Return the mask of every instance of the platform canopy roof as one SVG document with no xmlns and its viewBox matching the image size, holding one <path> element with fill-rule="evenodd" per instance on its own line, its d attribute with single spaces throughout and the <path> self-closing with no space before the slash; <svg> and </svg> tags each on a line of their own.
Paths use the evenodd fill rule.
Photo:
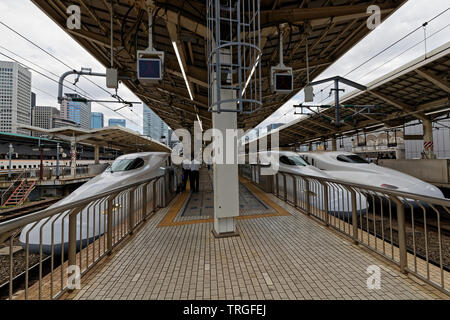
<svg viewBox="0 0 450 320">
<path fill-rule="evenodd" d="M 343 96 L 340 101 L 341 109 L 341 127 L 336 127 L 333 122 L 335 115 L 335 108 L 321 109 L 320 114 L 305 115 L 279 128 L 280 146 L 291 146 L 313 141 L 328 139 L 334 136 L 348 135 L 360 131 L 372 131 L 383 127 L 394 128 L 414 120 L 432 120 L 450 112 L 450 84 L 449 80 L 450 70 L 450 41 L 424 56 L 420 57 L 380 78 L 376 79 L 367 85 L 367 90 L 363 91 L 357 90 Z M 376 106 L 369 113 L 354 114 L 359 110 L 352 107 L 357 105 L 364 106 Z M 334 106 L 334 101 L 326 103 Z"/>
<path fill-rule="evenodd" d="M 208 104 L 206 44 L 206 0 L 155 0 L 153 43 L 154 49 L 166 52 L 164 80 L 151 84 L 144 84 L 136 81 L 136 51 L 145 49 L 148 45 L 148 16 L 146 12 L 146 2 L 153 2 L 142 0 L 77 0 L 31 0 L 44 12 L 105 66 L 110 66 L 110 21 L 111 3 L 113 3 L 114 49 L 115 54 L 114 63 L 119 69 L 120 75 L 130 78 L 123 83 L 129 88 L 164 120 L 173 129 L 191 127 L 198 114 L 205 130 L 212 126 L 211 115 L 208 111 Z M 238 116 L 238 127 L 248 129 L 253 128 L 275 111 L 306 85 L 306 42 L 309 48 L 310 76 L 312 80 L 345 53 L 370 32 L 366 24 L 368 6 L 374 4 L 380 6 L 383 20 L 407 1 L 405 0 L 305 0 L 301 1 L 283 0 L 260 0 L 261 8 L 261 22 L 262 72 L 263 108 L 256 113 Z M 282 95 L 273 94 L 270 87 L 270 67 L 278 63 L 279 38 L 278 29 L 282 23 L 286 27 L 281 30 L 284 42 L 284 63 L 294 69 L 295 89 L 292 94 Z M 75 3 L 81 7 L 81 29 L 68 30 L 67 25 L 68 14 L 67 8 Z M 194 102 L 190 99 L 172 43 L 174 41 L 179 43 L 180 55 L 190 83 L 193 87 Z"/>
<path fill-rule="evenodd" d="M 23 129 L 46 135 L 53 139 L 57 139 L 103 147 L 120 150 L 124 153 L 143 152 L 171 152 L 171 149 L 165 145 L 148 137 L 140 135 L 140 133 L 120 126 L 115 126 L 89 130 L 81 128 L 71 127 L 66 127 L 51 129 L 44 129 L 32 126 L 22 126 Z"/>
</svg>

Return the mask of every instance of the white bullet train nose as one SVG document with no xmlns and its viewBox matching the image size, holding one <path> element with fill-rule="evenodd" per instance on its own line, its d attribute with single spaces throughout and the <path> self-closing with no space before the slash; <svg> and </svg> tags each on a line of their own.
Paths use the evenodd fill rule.
<svg viewBox="0 0 450 320">
<path fill-rule="evenodd" d="M 50 207 L 54 208 L 77 201 L 115 189 L 135 183 L 147 181 L 162 174 L 161 168 L 169 155 L 168 153 L 158 152 L 148 152 L 146 153 L 139 153 L 122 156 L 116 159 L 110 168 L 98 176 L 92 179 L 73 192 L 68 196 Z M 64 218 L 64 213 L 60 218 L 58 214 L 49 219 L 43 219 L 36 224 L 32 223 L 28 225 L 22 230 L 19 240 L 22 246 L 26 248 L 27 242 L 30 252 L 39 254 L 41 243 L 44 254 L 51 254 L 52 250 L 58 255 L 61 251 L 63 246 L 67 251 L 68 243 L 68 217 Z M 82 217 L 82 224 L 77 217 L 77 245 L 83 240 L 83 246 L 102 235 L 105 231 L 106 218 L 98 218 L 102 215 L 104 209 L 98 204 L 96 204 L 89 209 L 91 210 L 83 209 L 80 214 Z M 126 198 L 123 203 L 123 210 L 127 210 Z M 120 217 L 113 222 L 117 224 L 121 222 Z M 95 218 L 97 225 L 93 222 Z M 151 194 L 148 197 L 150 201 Z"/>
</svg>

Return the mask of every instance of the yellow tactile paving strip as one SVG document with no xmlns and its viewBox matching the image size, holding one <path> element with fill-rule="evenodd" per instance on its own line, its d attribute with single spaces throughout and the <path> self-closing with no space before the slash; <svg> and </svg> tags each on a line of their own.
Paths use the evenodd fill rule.
<svg viewBox="0 0 450 320">
<path fill-rule="evenodd" d="M 201 223 L 209 223 L 214 222 L 214 219 L 200 219 L 184 221 L 175 221 L 177 214 L 182 210 L 188 199 L 189 195 L 189 190 L 186 191 L 178 196 L 175 202 L 169 209 L 167 213 L 161 222 L 158 226 L 158 228 L 164 227 L 175 226 L 189 225 Z M 240 177 L 240 182 L 244 184 L 252 193 L 276 211 L 276 213 L 239 216 L 235 219 L 241 220 L 248 219 L 265 218 L 279 216 L 284 216 L 291 215 L 287 211 L 278 205 L 265 195 L 263 191 L 256 187 L 247 180 Z"/>
</svg>

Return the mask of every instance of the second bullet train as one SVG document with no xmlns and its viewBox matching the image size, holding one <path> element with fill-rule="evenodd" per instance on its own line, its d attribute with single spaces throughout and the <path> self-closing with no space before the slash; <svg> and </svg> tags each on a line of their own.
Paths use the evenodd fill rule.
<svg viewBox="0 0 450 320">
<path fill-rule="evenodd" d="M 285 151 L 273 151 L 269 154 L 265 152 L 258 153 L 259 158 L 258 162 L 263 166 L 267 167 L 271 164 L 272 168 L 281 173 L 293 174 L 323 178 L 334 179 L 328 173 L 311 165 L 295 152 Z M 342 188 L 338 192 L 329 188 L 328 207 L 329 213 L 338 216 L 349 217 L 352 213 L 352 207 L 350 194 L 348 190 Z M 323 201 L 324 187 L 313 180 L 310 184 L 309 200 L 311 204 L 319 210 L 324 210 L 325 206 Z M 297 186 L 297 196 L 299 201 L 305 202 L 307 198 L 306 193 L 306 184 L 304 179 L 296 179 Z M 367 204 L 366 198 L 358 193 L 357 195 L 356 208 L 357 214 L 365 213 Z M 294 187 L 292 178 L 286 180 L 286 189 L 288 197 L 292 197 Z M 278 185 L 283 193 L 284 181 L 278 176 L 279 181 Z M 253 163 L 255 162 L 256 157 L 253 157 Z M 251 159 L 248 163 L 252 163 Z M 276 166 L 272 166 L 275 162 Z"/>
<path fill-rule="evenodd" d="M 326 151 L 322 152 L 304 152 L 298 153 L 303 159 L 315 167 L 321 170 L 334 179 L 377 187 L 404 192 L 423 195 L 438 198 L 445 198 L 440 189 L 428 183 L 404 173 L 391 169 L 379 166 L 373 163 L 369 163 L 356 154 L 348 152 L 329 152 Z"/>
<path fill-rule="evenodd" d="M 122 187 L 140 182 L 144 182 L 161 175 L 170 153 L 156 152 L 149 152 L 124 155 L 116 159 L 109 168 L 99 175 L 83 185 L 68 196 L 50 207 L 54 208 L 97 195 Z M 28 245 L 30 252 L 40 253 L 41 243 L 43 254 L 51 254 L 52 250 L 57 254 L 61 252 L 62 244 L 67 251 L 68 241 L 68 210 L 36 223 L 28 224 L 22 231 L 20 237 L 21 244 L 24 248 Z M 94 202 L 92 206 L 84 209 L 77 216 L 77 246 L 81 244 L 84 246 L 105 233 L 107 222 L 104 205 Z M 120 204 L 115 204 L 113 211 L 113 226 L 121 223 L 128 214 L 127 196 Z M 135 209 L 140 210 L 141 203 L 135 203 Z M 151 200 L 152 192 L 148 192 L 147 199 Z"/>
</svg>

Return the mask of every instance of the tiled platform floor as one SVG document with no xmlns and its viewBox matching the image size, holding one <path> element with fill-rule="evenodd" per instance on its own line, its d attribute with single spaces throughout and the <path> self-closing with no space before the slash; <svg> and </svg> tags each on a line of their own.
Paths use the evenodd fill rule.
<svg viewBox="0 0 450 320">
<path fill-rule="evenodd" d="M 212 226 L 211 222 L 158 227 L 169 208 L 162 210 L 110 257 L 90 271 L 82 280 L 82 290 L 63 296 L 68 299 L 443 299 L 443 295 L 429 286 L 402 274 L 384 261 L 302 214 L 271 195 L 267 195 L 270 200 L 289 211 L 292 215 L 237 220 L 240 237 L 217 239 L 211 234 Z M 378 265 L 381 269 L 381 290 L 369 290 L 366 283 L 369 276 L 366 271 L 370 265 Z"/>
</svg>

